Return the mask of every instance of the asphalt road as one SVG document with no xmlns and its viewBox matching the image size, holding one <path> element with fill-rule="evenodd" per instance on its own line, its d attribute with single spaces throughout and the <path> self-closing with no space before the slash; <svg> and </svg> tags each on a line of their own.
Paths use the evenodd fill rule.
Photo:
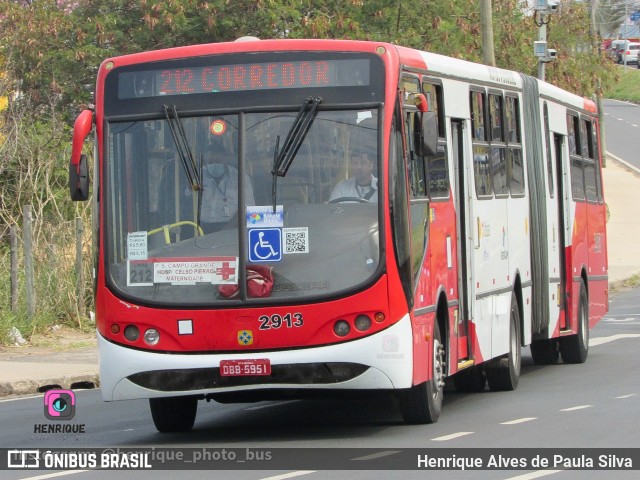
<svg viewBox="0 0 640 480">
<path fill-rule="evenodd" d="M 605 145 L 606 150 L 619 158 L 624 160 L 638 169 L 640 169 L 640 106 L 628 102 L 624 102 L 616 100 L 603 100 L 604 107 Z"/>
<path fill-rule="evenodd" d="M 424 426 L 404 425 L 392 399 L 385 395 L 375 397 L 271 402 L 225 405 L 201 402 L 194 431 L 188 434 L 159 434 L 154 429 L 146 400 L 102 403 L 97 390 L 77 392 L 77 413 L 72 423 L 84 425 L 84 434 L 34 434 L 35 425 L 45 423 L 42 396 L 0 402 L 1 448 L 55 448 L 168 446 L 225 449 L 271 449 L 301 447 L 307 449 L 336 448 L 343 452 L 350 448 L 370 448 L 392 458 L 397 450 L 412 448 L 429 449 L 495 448 L 525 448 L 530 452 L 545 448 L 640 448 L 640 376 L 637 371 L 640 361 L 640 288 L 617 293 L 611 300 L 610 312 L 591 333 L 589 359 L 582 365 L 534 366 L 525 348 L 521 381 L 516 392 L 463 394 L 450 391 L 446 392 L 442 416 L 437 424 Z M 607 471 L 538 471 L 535 476 L 523 477 L 524 471 L 485 471 L 439 472 L 442 478 L 464 478 L 527 479 L 545 475 L 560 480 L 577 478 L 636 478 L 637 472 Z M 271 471 L 202 472 L 197 471 L 180 473 L 181 478 L 285 479 L 294 475 L 312 480 L 336 477 L 334 472 L 322 471 L 331 467 L 332 459 L 327 457 L 324 469 L 314 468 Z M 177 472 L 152 472 L 120 473 L 112 471 L 66 472 L 76 479 L 175 478 Z M 51 472 L 8 471 L 1 475 L 7 479 L 50 479 Z M 380 478 L 381 472 L 368 471 L 374 458 L 365 458 L 359 470 L 347 472 L 351 478 Z M 389 471 L 383 475 L 390 478 L 424 478 L 425 471 Z"/>
</svg>

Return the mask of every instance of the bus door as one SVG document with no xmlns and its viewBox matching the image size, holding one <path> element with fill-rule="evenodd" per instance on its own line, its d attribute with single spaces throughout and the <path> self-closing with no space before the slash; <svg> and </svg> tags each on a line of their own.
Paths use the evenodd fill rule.
<svg viewBox="0 0 640 480">
<path fill-rule="evenodd" d="M 566 252 L 565 248 L 567 227 L 566 220 L 568 213 L 564 210 L 570 203 L 569 199 L 565 197 L 565 188 L 563 163 L 563 153 L 564 137 L 554 132 L 553 137 L 554 155 L 556 175 L 554 181 L 557 203 L 558 246 L 560 275 L 558 297 L 560 313 L 560 330 L 568 328 L 567 320 L 566 297 Z"/>
<path fill-rule="evenodd" d="M 454 118 L 451 122 L 451 135 L 452 155 L 455 171 L 455 209 L 457 213 L 456 219 L 457 241 L 459 309 L 458 308 L 457 328 L 459 343 L 459 360 L 472 360 L 473 356 L 472 345 L 472 340 L 469 330 L 469 321 L 472 317 L 472 311 L 473 303 L 470 299 L 472 294 L 472 265 L 470 251 L 473 247 L 470 237 L 472 232 L 470 204 L 468 200 L 470 197 L 469 184 L 466 173 L 466 166 L 471 164 L 471 159 L 467 158 L 469 154 L 464 145 L 470 144 L 470 139 L 463 137 L 468 136 L 469 129 L 465 129 L 463 121 Z"/>
</svg>

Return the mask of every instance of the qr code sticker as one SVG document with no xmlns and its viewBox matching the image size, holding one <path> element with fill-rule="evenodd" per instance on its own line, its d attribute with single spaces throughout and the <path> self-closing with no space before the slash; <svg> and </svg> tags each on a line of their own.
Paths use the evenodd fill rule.
<svg viewBox="0 0 640 480">
<path fill-rule="evenodd" d="M 309 252 L 309 246 L 308 227 L 298 227 L 294 228 L 283 228 L 284 240 L 284 247 L 283 252 L 284 254 L 307 253 Z"/>
</svg>

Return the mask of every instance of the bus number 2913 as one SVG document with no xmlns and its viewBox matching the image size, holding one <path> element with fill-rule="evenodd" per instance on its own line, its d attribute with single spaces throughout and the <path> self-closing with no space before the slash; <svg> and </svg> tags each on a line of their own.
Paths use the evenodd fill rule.
<svg viewBox="0 0 640 480">
<path fill-rule="evenodd" d="M 303 315 L 300 313 L 288 313 L 283 316 L 278 314 L 268 315 L 263 315 L 259 317 L 260 326 L 259 329 L 261 330 L 278 329 L 282 327 L 290 328 L 303 326 Z"/>
</svg>

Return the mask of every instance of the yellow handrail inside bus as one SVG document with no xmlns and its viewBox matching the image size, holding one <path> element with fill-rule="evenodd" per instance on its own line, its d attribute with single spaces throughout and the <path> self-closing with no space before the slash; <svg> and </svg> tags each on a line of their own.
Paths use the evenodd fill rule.
<svg viewBox="0 0 640 480">
<path fill-rule="evenodd" d="M 148 237 L 149 236 L 162 232 L 164 232 L 164 240 L 167 245 L 171 243 L 170 236 L 170 231 L 183 225 L 189 225 L 193 227 L 195 236 L 200 236 L 205 235 L 201 227 L 195 223 L 191 221 L 180 221 L 175 223 L 166 225 L 147 232 Z"/>
</svg>

